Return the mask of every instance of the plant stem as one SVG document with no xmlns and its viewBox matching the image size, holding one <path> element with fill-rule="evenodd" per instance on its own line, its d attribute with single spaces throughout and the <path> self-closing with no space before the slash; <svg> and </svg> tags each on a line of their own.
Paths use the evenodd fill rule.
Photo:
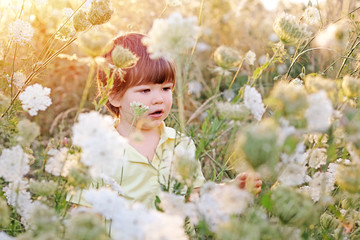
<svg viewBox="0 0 360 240">
<path fill-rule="evenodd" d="M 94 58 L 91 58 L 90 69 L 88 76 L 83 92 L 80 104 L 76 115 L 75 120 L 76 121 L 84 105 L 88 95 L 94 75 L 96 66 L 96 63 Z"/>
<path fill-rule="evenodd" d="M 181 65 L 179 61 L 181 60 L 177 59 L 176 60 L 176 65 L 177 69 L 176 72 L 177 78 L 176 82 L 177 90 L 177 97 L 178 109 L 178 113 L 180 128 L 181 133 L 185 133 L 185 117 L 184 112 L 183 93 L 184 92 L 183 85 L 183 81 L 181 71 Z"/>
<path fill-rule="evenodd" d="M 336 76 L 336 79 L 338 79 L 348 59 L 355 49 L 359 46 L 360 42 L 360 41 L 356 43 L 356 41 L 358 41 L 360 37 L 358 35 L 354 41 L 351 48 L 346 57 L 343 61 L 343 62 Z"/>
<path fill-rule="evenodd" d="M 243 63 L 244 59 L 242 59 L 238 67 L 237 71 L 234 76 L 229 86 L 229 90 L 231 88 L 240 70 Z"/>
<path fill-rule="evenodd" d="M 17 51 L 17 44 L 16 42 L 15 47 L 13 61 L 12 66 L 12 70 L 11 81 L 10 94 L 12 100 L 13 97 L 13 87 L 15 68 L 15 62 Z"/>
</svg>

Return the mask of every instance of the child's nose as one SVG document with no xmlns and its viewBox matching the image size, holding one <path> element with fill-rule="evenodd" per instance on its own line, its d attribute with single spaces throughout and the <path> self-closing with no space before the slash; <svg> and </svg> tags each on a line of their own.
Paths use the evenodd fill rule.
<svg viewBox="0 0 360 240">
<path fill-rule="evenodd" d="M 163 98 L 160 94 L 156 94 L 158 95 L 155 95 L 153 99 L 152 104 L 159 104 L 163 103 Z"/>
</svg>

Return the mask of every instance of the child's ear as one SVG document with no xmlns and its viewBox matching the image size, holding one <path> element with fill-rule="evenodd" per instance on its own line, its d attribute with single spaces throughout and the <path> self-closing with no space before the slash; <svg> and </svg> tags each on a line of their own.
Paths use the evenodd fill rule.
<svg viewBox="0 0 360 240">
<path fill-rule="evenodd" d="M 112 106 L 113 105 L 115 107 L 120 107 L 120 103 L 121 97 L 120 98 L 119 94 L 114 93 L 110 93 L 109 97 L 108 99 Z"/>
</svg>

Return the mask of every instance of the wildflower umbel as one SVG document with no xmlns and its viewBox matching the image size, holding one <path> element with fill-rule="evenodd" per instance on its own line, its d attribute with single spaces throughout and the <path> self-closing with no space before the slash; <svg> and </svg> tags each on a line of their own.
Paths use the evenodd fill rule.
<svg viewBox="0 0 360 240">
<path fill-rule="evenodd" d="M 111 4 L 110 0 L 92 0 L 90 9 L 88 13 L 88 19 L 91 24 L 95 25 L 99 25 L 103 24 L 107 22 L 111 19 L 111 17 L 114 12 L 111 6 Z"/>
<path fill-rule="evenodd" d="M 19 71 L 18 71 L 14 73 L 13 78 L 13 85 L 15 86 L 19 89 L 23 86 L 26 80 L 26 75 Z M 9 75 L 7 75 L 7 79 L 9 84 L 11 84 L 11 76 Z"/>
<path fill-rule="evenodd" d="M 81 147 L 82 151 L 81 162 L 90 168 L 90 172 L 94 178 L 102 173 L 111 177 L 118 168 L 122 166 L 123 162 L 123 147 L 126 140 L 117 133 L 113 126 L 113 119 L 109 116 L 104 116 L 94 111 L 93 112 L 81 114 L 79 116 L 79 120 L 73 127 L 73 143 Z"/>
<path fill-rule="evenodd" d="M 46 108 L 50 106 L 52 102 L 50 97 L 49 96 L 51 89 L 46 87 L 43 87 L 39 84 L 33 84 L 35 85 L 28 86 L 19 96 L 19 98 L 22 104 L 23 109 L 28 112 L 31 116 L 35 116 L 39 110 L 43 110 L 42 111 L 46 110 Z"/>
<path fill-rule="evenodd" d="M 95 58 L 96 57 L 102 55 L 105 50 L 105 49 L 109 42 L 110 38 L 111 37 L 107 34 L 98 32 L 99 31 L 91 31 L 89 32 L 83 33 L 79 39 L 79 46 L 82 51 L 91 57 Z"/>
<path fill-rule="evenodd" d="M 33 36 L 34 31 L 30 23 L 26 21 L 19 19 L 17 19 L 17 20 L 9 25 L 9 38 L 13 40 L 15 42 L 21 44 L 19 45 L 23 45 L 26 43 L 30 42 Z"/>
<path fill-rule="evenodd" d="M 256 120 L 260 121 L 265 111 L 265 109 L 264 104 L 263 104 L 261 95 L 255 88 L 251 87 L 248 85 L 246 85 L 245 88 L 244 99 L 244 103 L 246 107 L 250 110 Z"/>
<path fill-rule="evenodd" d="M 322 90 L 317 93 L 316 93 L 309 95 L 308 99 L 309 107 L 306 111 L 305 115 L 307 120 L 308 125 L 308 129 L 314 131 L 326 131 L 330 126 L 331 122 L 331 118 L 334 110 L 332 104 L 325 91 Z"/>
<path fill-rule="evenodd" d="M 250 65 L 254 65 L 255 59 L 256 61 L 256 54 L 252 51 L 251 50 L 247 52 L 245 56 L 245 61 Z"/>
<path fill-rule="evenodd" d="M 278 16 L 274 23 L 273 28 L 280 40 L 287 43 L 296 43 L 300 41 L 309 36 L 309 33 L 304 25 L 300 25 L 297 21 L 296 17 L 292 15 L 284 13 L 282 13 L 282 14 Z"/>
<path fill-rule="evenodd" d="M 305 10 L 305 11 L 303 15 L 305 20 L 308 24 L 314 25 L 320 22 L 320 13 L 318 9 L 316 7 L 308 6 Z"/>
<path fill-rule="evenodd" d="M 138 118 L 142 116 L 144 114 L 149 110 L 149 107 L 138 102 L 134 102 L 136 101 L 130 103 L 130 106 L 133 112 L 134 116 L 134 118 Z"/>
<path fill-rule="evenodd" d="M 76 31 L 84 31 L 89 28 L 91 24 L 87 18 L 87 12 L 84 10 L 80 9 L 73 17 L 73 25 Z"/>
<path fill-rule="evenodd" d="M 154 58 L 164 57 L 170 59 L 174 58 L 188 49 L 194 46 L 195 41 L 199 34 L 200 29 L 197 25 L 197 21 L 196 17 L 183 18 L 181 14 L 176 12 L 171 14 L 168 19 L 156 19 L 147 37 L 143 39 L 143 43 L 147 46 L 148 51 L 151 53 L 151 57 Z"/>
<path fill-rule="evenodd" d="M 117 45 L 113 50 L 111 54 L 112 60 L 114 65 L 118 68 L 123 69 L 130 68 L 135 66 L 139 58 L 133 53 L 130 50 L 119 45 Z"/>
<path fill-rule="evenodd" d="M 4 178 L 5 181 L 11 182 L 21 180 L 24 175 L 30 170 L 28 157 L 20 146 L 16 146 L 10 149 L 4 149 L 0 157 L 0 177 Z"/>
<path fill-rule="evenodd" d="M 228 69 L 234 67 L 236 67 L 241 61 L 241 57 L 238 51 L 229 47 L 227 47 L 223 45 L 221 45 L 215 50 L 214 55 L 214 59 L 217 64 L 224 69 Z"/>
</svg>

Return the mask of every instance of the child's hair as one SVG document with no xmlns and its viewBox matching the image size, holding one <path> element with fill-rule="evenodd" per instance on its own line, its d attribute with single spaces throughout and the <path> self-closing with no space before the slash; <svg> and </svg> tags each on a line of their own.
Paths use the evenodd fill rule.
<svg viewBox="0 0 360 240">
<path fill-rule="evenodd" d="M 131 87 L 143 84 L 160 84 L 168 82 L 171 82 L 175 84 L 176 75 L 174 63 L 165 59 L 166 58 L 151 59 L 146 47 L 142 44 L 142 39 L 145 35 L 137 33 L 130 33 L 117 37 L 114 41 L 114 47 L 107 53 L 104 56 L 107 62 L 113 64 L 111 54 L 116 45 L 120 45 L 123 47 L 128 49 L 139 58 L 135 66 L 127 69 L 123 69 L 121 75 L 116 70 L 114 76 L 114 82 L 111 91 L 112 94 L 117 94 L 121 96 Z M 99 85 L 101 82 L 104 87 L 107 83 L 107 75 L 101 67 L 99 67 L 97 73 L 97 78 Z M 108 99 L 106 105 L 111 112 L 119 118 L 119 108 L 112 105 Z M 112 73 L 115 71 L 110 71 L 110 77 Z"/>
</svg>

